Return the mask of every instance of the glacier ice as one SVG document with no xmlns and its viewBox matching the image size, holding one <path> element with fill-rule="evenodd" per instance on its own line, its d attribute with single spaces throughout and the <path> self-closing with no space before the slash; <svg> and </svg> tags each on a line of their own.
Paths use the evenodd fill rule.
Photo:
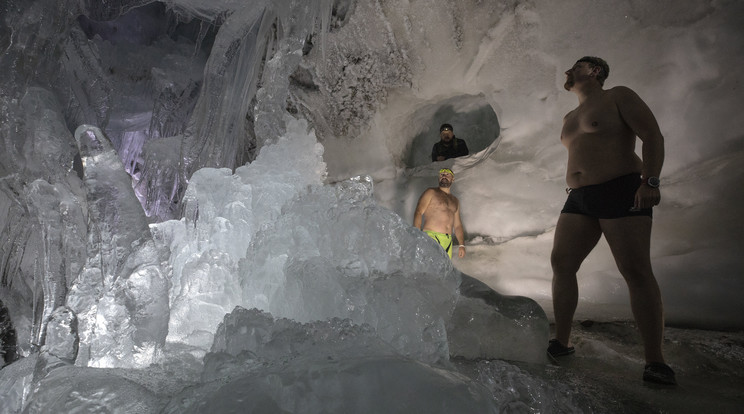
<svg viewBox="0 0 744 414">
<path fill-rule="evenodd" d="M 169 314 L 168 303 L 169 282 L 161 267 L 163 252 L 154 242 L 143 210 L 133 191 L 130 178 L 107 137 L 99 128 L 83 124 L 74 132 L 83 163 L 88 215 L 88 257 L 79 277 L 71 287 L 67 300 L 68 306 L 78 315 L 80 336 L 83 346 L 79 356 L 79 364 L 104 367 L 115 366 L 145 366 L 153 362 L 164 345 Z"/>
<path fill-rule="evenodd" d="M 530 298 L 549 302 L 548 253 L 555 217 L 562 199 L 564 154 L 556 138 L 562 114 L 574 105 L 559 90 L 562 67 L 579 55 L 595 52 L 613 64 L 613 81 L 639 90 L 656 113 L 669 142 L 664 201 L 655 220 L 654 253 L 669 320 L 706 327 L 741 327 L 741 258 L 735 242 L 741 229 L 741 194 L 731 191 L 742 179 L 738 80 L 732 68 L 741 63 L 740 3 L 724 1 L 605 4 L 588 1 L 363 2 L 351 0 L 284 1 L 122 0 L 103 2 L 7 0 L 0 8 L 0 147 L 0 323 L 2 346 L 22 358 L 0 369 L 0 406 L 14 413 L 59 410 L 174 412 L 245 408 L 244 397 L 259 411 L 394 410 L 403 403 L 425 409 L 440 402 L 479 411 L 519 410 L 580 411 L 585 405 L 570 388 L 541 380 L 514 365 L 528 361 L 541 367 L 549 317 Z M 429 131 L 447 120 L 480 144 L 480 151 L 446 164 L 455 170 L 469 244 L 467 260 L 447 261 L 435 244 L 410 226 L 414 203 L 440 165 L 421 162 L 431 146 Z M 626 292 L 607 251 L 600 248 L 583 267 L 581 312 L 610 319 L 624 315 Z M 411 383 L 432 400 L 402 394 Z M 500 289 L 497 294 L 464 273 Z M 233 399 L 247 385 L 255 389 Z"/>
</svg>

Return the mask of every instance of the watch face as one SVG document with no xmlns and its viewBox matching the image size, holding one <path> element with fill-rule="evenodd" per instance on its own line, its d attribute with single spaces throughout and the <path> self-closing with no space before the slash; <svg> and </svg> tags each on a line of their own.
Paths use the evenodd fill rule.
<svg viewBox="0 0 744 414">
<path fill-rule="evenodd" d="M 652 187 L 659 187 L 660 183 L 660 182 L 659 178 L 655 177 L 649 177 L 647 181 L 647 184 Z"/>
</svg>

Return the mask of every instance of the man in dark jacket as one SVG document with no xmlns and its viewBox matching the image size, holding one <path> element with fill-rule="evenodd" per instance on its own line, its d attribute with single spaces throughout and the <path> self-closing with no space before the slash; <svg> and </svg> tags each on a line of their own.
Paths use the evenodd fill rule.
<svg viewBox="0 0 744 414">
<path fill-rule="evenodd" d="M 464 140 L 455 137 L 452 125 L 446 123 L 441 125 L 440 130 L 440 141 L 434 144 L 432 151 L 432 161 L 443 161 L 447 159 L 468 155 L 469 151 L 467 146 Z"/>
</svg>

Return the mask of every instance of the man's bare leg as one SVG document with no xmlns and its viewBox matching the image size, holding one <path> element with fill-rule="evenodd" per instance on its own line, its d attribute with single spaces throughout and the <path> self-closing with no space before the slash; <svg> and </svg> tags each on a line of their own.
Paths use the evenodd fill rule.
<svg viewBox="0 0 744 414">
<path fill-rule="evenodd" d="M 581 264 L 597 243 L 601 235 L 601 228 L 597 219 L 577 214 L 562 213 L 557 222 L 551 259 L 551 264 L 553 271 L 552 293 L 556 332 L 555 338 L 565 346 L 569 346 L 572 321 L 578 302 L 578 287 L 576 274 Z"/>
<path fill-rule="evenodd" d="M 600 225 L 614 257 L 617 265 L 629 288 L 631 308 L 643 341 L 646 362 L 664 362 L 662 348 L 664 324 L 662 299 L 659 287 L 652 270 L 650 259 L 650 240 L 652 221 L 650 217 L 628 217 L 619 219 L 605 220 L 600 220 Z"/>
</svg>

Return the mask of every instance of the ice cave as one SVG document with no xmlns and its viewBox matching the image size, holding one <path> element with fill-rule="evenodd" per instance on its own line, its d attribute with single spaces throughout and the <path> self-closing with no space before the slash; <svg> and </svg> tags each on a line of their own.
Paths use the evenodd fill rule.
<svg viewBox="0 0 744 414">
<path fill-rule="evenodd" d="M 104 412 L 109 413 L 390 413 L 741 412 L 744 403 L 744 259 L 740 243 L 744 233 L 743 136 L 744 1 L 723 0 L 0 0 L 0 413 Z M 552 324 L 550 253 L 556 221 L 565 197 L 566 152 L 559 139 L 563 115 L 576 106 L 576 96 L 563 90 L 564 71 L 584 55 L 602 56 L 612 67 L 607 86 L 625 85 L 638 92 L 655 114 L 665 138 L 666 156 L 662 177 L 662 203 L 655 209 L 651 255 L 665 304 L 665 353 L 680 377 L 677 388 L 653 388 L 640 382 L 643 361 L 625 286 L 606 243 L 601 242 L 582 266 L 575 333 L 576 357 L 557 365 L 544 355 Z M 460 200 L 467 255 L 450 260 L 437 244 L 412 224 L 417 199 L 444 166 L 455 171 L 454 193 Z M 444 122 L 470 146 L 468 156 L 432 162 L 429 155 Z"/>
</svg>

